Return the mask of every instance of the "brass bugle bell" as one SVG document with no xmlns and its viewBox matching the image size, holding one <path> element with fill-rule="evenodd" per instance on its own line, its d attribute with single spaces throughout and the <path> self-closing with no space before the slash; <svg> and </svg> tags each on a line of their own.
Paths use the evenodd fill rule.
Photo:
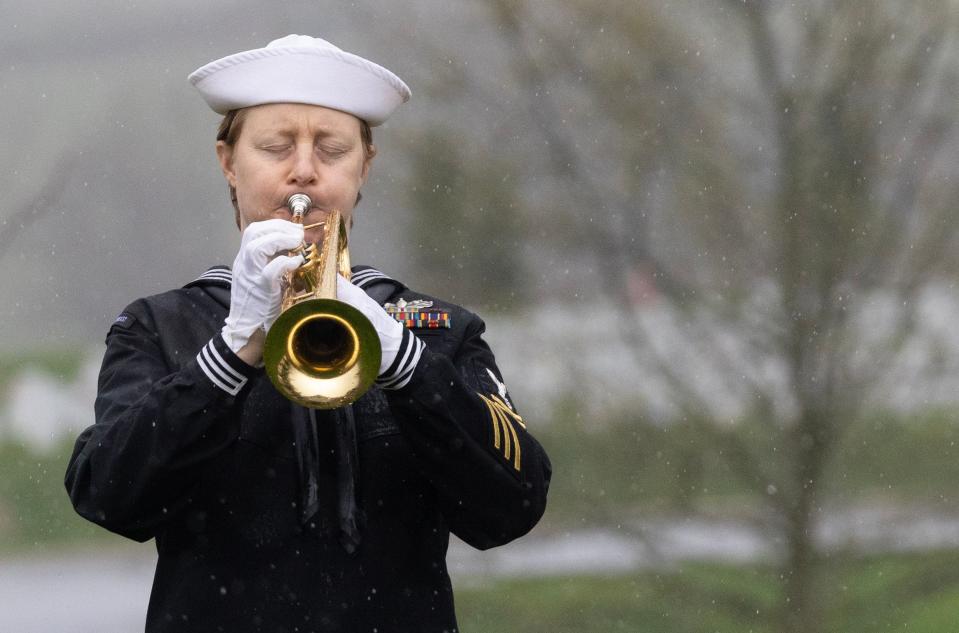
<svg viewBox="0 0 959 633">
<path fill-rule="evenodd" d="M 381 360 L 381 348 L 379 338 L 372 324 L 358 309 L 336 298 L 337 272 L 349 280 L 351 274 L 346 227 L 338 210 L 333 209 L 325 221 L 304 228 L 323 226 L 324 237 L 321 245 L 304 243 L 292 253 L 304 255 L 305 263 L 284 276 L 280 314 L 267 333 L 263 357 L 266 371 L 274 385 L 286 398 L 303 406 L 320 409 L 332 409 L 351 403 L 367 391 L 377 377 Z M 295 193 L 287 201 L 294 223 L 303 224 L 304 217 L 313 205 L 307 194 Z"/>
</svg>

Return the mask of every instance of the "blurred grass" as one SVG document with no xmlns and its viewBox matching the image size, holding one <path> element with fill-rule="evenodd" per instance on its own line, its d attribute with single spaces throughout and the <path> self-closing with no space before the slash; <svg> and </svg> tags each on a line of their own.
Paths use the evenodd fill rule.
<svg viewBox="0 0 959 633">
<path fill-rule="evenodd" d="M 680 423 L 659 427 L 633 420 L 625 413 L 601 426 L 583 421 L 574 414 L 556 415 L 550 423 L 532 427 L 552 458 L 554 470 L 547 513 L 540 530 L 566 530 L 589 526 L 606 526 L 657 515 L 707 514 L 728 516 L 756 513 L 762 499 L 729 471 L 728 463 L 694 426 Z M 892 505 L 904 503 L 946 513 L 959 512 L 954 482 L 959 481 L 959 424 L 953 411 L 939 411 L 907 419 L 890 415 L 877 416 L 850 428 L 830 472 L 826 492 L 830 505 L 839 506 L 862 502 Z M 0 550 L 20 549 L 35 543 L 70 543 L 98 538 L 116 538 L 76 517 L 61 482 L 72 447 L 72 439 L 65 439 L 50 453 L 40 454 L 19 443 L 0 443 Z M 738 432 L 754 435 L 761 431 L 745 423 Z M 758 452 L 764 450 L 753 438 L 746 438 Z"/>
<path fill-rule="evenodd" d="M 560 633 L 605 633 L 609 632 L 652 633 L 774 633 L 778 630 L 778 571 L 767 567 L 694 564 L 663 572 L 648 572 L 617 576 L 584 576 L 498 580 L 456 587 L 457 610 L 462 633 L 509 633 L 517 631 Z M 933 552 L 920 554 L 900 554 L 861 558 L 837 558 L 826 565 L 817 585 L 828 606 L 824 630 L 857 633 L 906 630 L 915 633 L 939 633 L 956 630 L 959 619 L 959 552 Z"/>
<path fill-rule="evenodd" d="M 545 446 L 554 466 L 547 520 L 562 526 L 609 525 L 633 518 L 664 513 L 750 515 L 761 509 L 762 497 L 755 492 L 766 489 L 768 483 L 744 481 L 734 473 L 714 437 L 702 434 L 695 425 L 682 422 L 661 426 L 649 425 L 626 410 L 602 422 L 581 419 L 574 414 L 556 414 L 548 426 L 533 426 L 533 431 Z M 880 413 L 848 426 L 823 486 L 826 505 L 842 507 L 861 502 L 889 505 L 906 503 L 947 512 L 959 512 L 959 499 L 953 482 L 959 481 L 959 413 L 947 409 L 909 416 Z M 731 430 L 768 472 L 782 471 L 789 463 L 765 425 L 747 420 Z"/>
<path fill-rule="evenodd" d="M 928 411 L 918 416 L 906 416 L 890 413 L 878 414 L 860 422 L 849 429 L 829 472 L 829 493 L 841 503 L 864 494 L 869 494 L 893 501 L 925 502 L 959 508 L 959 499 L 952 484 L 959 480 L 959 412 L 941 409 Z"/>
<path fill-rule="evenodd" d="M 73 510 L 66 493 L 63 482 L 67 462 L 72 450 L 72 440 L 59 443 L 54 451 L 43 454 L 34 452 L 21 445 L 10 443 L 0 444 L 0 552 L 18 552 L 50 546 L 88 543 L 117 538 L 79 517 Z"/>
<path fill-rule="evenodd" d="M 64 347 L 52 347 L 48 349 L 36 349 L 14 353 L 6 353 L 0 354 L 0 389 L 4 389 L 13 377 L 27 368 L 33 368 L 39 370 L 60 381 L 69 382 L 76 378 L 80 368 L 89 355 L 89 349 Z"/>
</svg>

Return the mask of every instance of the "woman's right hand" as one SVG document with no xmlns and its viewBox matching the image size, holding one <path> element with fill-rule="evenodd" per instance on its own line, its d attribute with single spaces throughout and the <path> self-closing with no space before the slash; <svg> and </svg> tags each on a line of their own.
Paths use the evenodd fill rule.
<svg viewBox="0 0 959 633">
<path fill-rule="evenodd" d="M 233 264 L 230 311 L 222 330 L 223 339 L 233 352 L 238 354 L 247 364 L 256 365 L 261 361 L 265 333 L 279 314 L 281 298 L 281 281 L 285 273 L 299 267 L 303 262 L 303 256 L 283 254 L 301 245 L 304 239 L 304 226 L 280 219 L 270 219 L 252 223 L 244 229 L 239 250 Z"/>
</svg>

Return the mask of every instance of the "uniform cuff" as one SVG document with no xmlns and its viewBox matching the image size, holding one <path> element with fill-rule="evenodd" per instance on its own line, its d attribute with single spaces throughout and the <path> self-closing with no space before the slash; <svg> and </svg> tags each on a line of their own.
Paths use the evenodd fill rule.
<svg viewBox="0 0 959 633">
<path fill-rule="evenodd" d="M 203 347 L 196 357 L 199 367 L 213 384 L 230 395 L 235 397 L 246 384 L 256 369 L 248 365 L 241 359 L 228 347 L 221 334 L 217 334 Z"/>
<path fill-rule="evenodd" d="M 403 387 L 409 382 L 425 348 L 425 344 L 404 326 L 402 340 L 394 362 L 390 366 L 376 381 L 376 385 L 382 389 L 395 390 Z"/>
</svg>

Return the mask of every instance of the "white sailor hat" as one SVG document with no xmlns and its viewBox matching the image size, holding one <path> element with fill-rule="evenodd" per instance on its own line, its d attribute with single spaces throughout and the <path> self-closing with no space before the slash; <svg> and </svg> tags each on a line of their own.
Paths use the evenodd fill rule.
<svg viewBox="0 0 959 633">
<path fill-rule="evenodd" d="M 289 35 L 269 43 L 266 47 L 237 53 L 206 64 L 189 75 L 189 79 L 214 111 L 223 115 L 231 110 L 269 103 L 302 103 L 322 106 L 350 113 L 373 126 L 381 125 L 398 106 L 409 100 L 411 93 L 407 85 L 391 71 L 368 60 L 340 49 L 323 39 L 299 35 Z"/>
</svg>

